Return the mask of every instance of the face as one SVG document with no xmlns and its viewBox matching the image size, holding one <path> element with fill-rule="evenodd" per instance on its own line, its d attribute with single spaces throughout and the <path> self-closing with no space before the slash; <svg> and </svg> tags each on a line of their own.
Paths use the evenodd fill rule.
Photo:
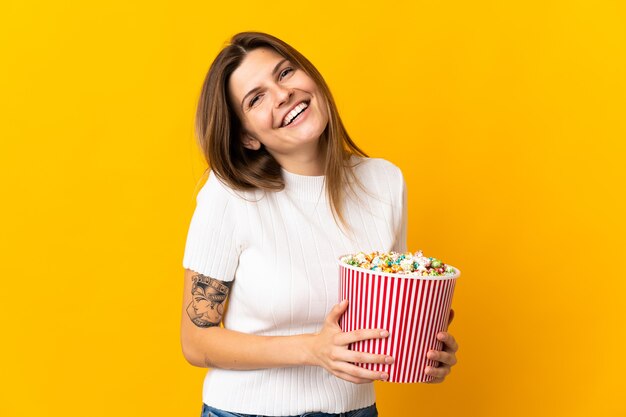
<svg viewBox="0 0 626 417">
<path fill-rule="evenodd" d="M 244 130 L 243 145 L 249 149 L 258 150 L 262 144 L 275 159 L 284 167 L 298 160 L 317 156 L 319 139 L 328 123 L 328 115 L 325 105 L 325 100 L 313 79 L 302 70 L 297 68 L 288 60 L 271 49 L 259 48 L 248 53 L 240 65 L 231 75 L 228 86 L 231 103 L 238 115 Z"/>
</svg>

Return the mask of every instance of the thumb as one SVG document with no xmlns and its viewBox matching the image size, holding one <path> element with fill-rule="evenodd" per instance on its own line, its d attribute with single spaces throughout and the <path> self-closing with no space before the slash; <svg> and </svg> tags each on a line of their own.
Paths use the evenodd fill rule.
<svg viewBox="0 0 626 417">
<path fill-rule="evenodd" d="M 448 321 L 448 326 L 449 326 L 453 319 L 455 314 L 453 309 L 450 309 L 450 311 Z"/>
<path fill-rule="evenodd" d="M 346 298 L 344 300 L 334 306 L 329 313 L 326 318 L 326 322 L 330 324 L 337 324 L 342 315 L 344 314 L 347 309 L 349 302 Z"/>
</svg>

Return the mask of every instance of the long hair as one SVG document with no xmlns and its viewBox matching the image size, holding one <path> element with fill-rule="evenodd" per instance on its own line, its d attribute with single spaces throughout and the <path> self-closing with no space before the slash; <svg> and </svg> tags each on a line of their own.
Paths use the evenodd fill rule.
<svg viewBox="0 0 626 417">
<path fill-rule="evenodd" d="M 329 120 L 327 125 L 320 138 L 320 145 L 325 151 L 324 171 L 326 192 L 333 216 L 346 226 L 342 211 L 344 204 L 345 190 L 352 187 L 354 183 L 360 184 L 350 163 L 350 155 L 367 156 L 351 139 L 342 122 L 332 95 L 323 77 L 308 59 L 282 40 L 268 34 L 257 32 L 243 32 L 233 36 L 229 44 L 222 49 L 211 65 L 203 84 L 196 113 L 195 126 L 197 140 L 207 162 L 218 178 L 234 189 L 239 190 L 261 189 L 271 191 L 282 190 L 285 186 L 281 171 L 281 167 L 275 159 L 263 146 L 258 150 L 251 150 L 244 147 L 242 141 L 242 124 L 230 103 L 228 91 L 228 84 L 231 75 L 240 65 L 248 53 L 258 48 L 270 48 L 291 62 L 293 66 L 303 71 L 313 79 L 324 97 Z"/>
</svg>

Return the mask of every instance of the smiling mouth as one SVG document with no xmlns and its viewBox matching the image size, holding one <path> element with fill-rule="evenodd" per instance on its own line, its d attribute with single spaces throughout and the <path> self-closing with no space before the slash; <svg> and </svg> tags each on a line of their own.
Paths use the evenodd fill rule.
<svg viewBox="0 0 626 417">
<path fill-rule="evenodd" d="M 291 111 L 287 114 L 283 120 L 283 122 L 280 127 L 282 128 L 287 126 L 294 122 L 301 115 L 302 115 L 309 106 L 310 101 L 304 101 L 299 104 Z"/>
</svg>

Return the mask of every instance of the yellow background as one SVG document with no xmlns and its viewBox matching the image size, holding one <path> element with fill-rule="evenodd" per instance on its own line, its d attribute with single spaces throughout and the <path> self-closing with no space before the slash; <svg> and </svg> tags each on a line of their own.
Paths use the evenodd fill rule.
<svg viewBox="0 0 626 417">
<path fill-rule="evenodd" d="M 458 364 L 443 385 L 376 384 L 381 416 L 425 415 L 456 416 L 625 416 L 625 323 L 626 170 L 626 6 L 622 0 L 448 1 L 381 2 L 143 1 L 48 2 L 4 0 L 0 17 L 0 174 L 2 189 L 0 244 L 1 416 L 200 416 L 203 370 L 186 364 L 179 343 L 182 291 L 182 256 L 188 224 L 195 205 L 194 191 L 205 167 L 193 138 L 193 117 L 200 86 L 209 65 L 227 38 L 240 30 L 272 32 L 304 53 L 327 78 L 350 134 L 370 155 L 389 159 L 404 170 L 410 194 L 410 247 L 439 257 L 463 270 L 452 305 L 458 314 L 450 330 L 459 341 Z"/>
</svg>

